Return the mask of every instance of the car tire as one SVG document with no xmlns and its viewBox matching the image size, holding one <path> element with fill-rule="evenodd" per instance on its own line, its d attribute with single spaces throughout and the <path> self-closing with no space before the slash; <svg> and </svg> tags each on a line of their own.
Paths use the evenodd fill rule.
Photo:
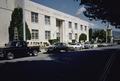
<svg viewBox="0 0 120 81">
<path fill-rule="evenodd" d="M 38 56 L 38 51 L 37 50 L 33 50 L 33 56 Z"/>
<path fill-rule="evenodd" d="M 81 49 L 79 48 L 75 48 L 75 51 L 79 51 Z"/>
<path fill-rule="evenodd" d="M 33 54 L 30 52 L 27 53 L 28 56 L 32 56 Z"/>
<path fill-rule="evenodd" d="M 6 57 L 9 61 L 10 60 L 14 59 L 15 56 L 14 55 L 12 52 L 8 52 L 6 55 Z"/>
</svg>

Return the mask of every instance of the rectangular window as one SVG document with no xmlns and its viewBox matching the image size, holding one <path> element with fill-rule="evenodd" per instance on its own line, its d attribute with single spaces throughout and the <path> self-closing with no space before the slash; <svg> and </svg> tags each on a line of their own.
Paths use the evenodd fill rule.
<svg viewBox="0 0 120 81">
<path fill-rule="evenodd" d="M 51 32 L 49 31 L 45 31 L 45 39 L 49 40 L 51 38 L 50 34 L 51 36 Z"/>
<path fill-rule="evenodd" d="M 31 33 L 32 37 L 31 35 L 32 39 L 39 39 L 39 31 L 35 29 L 32 29 L 32 35 Z"/>
<path fill-rule="evenodd" d="M 72 40 L 72 33 L 69 33 L 69 39 Z"/>
<path fill-rule="evenodd" d="M 31 22 L 39 23 L 38 22 L 38 13 L 32 12 L 31 13 Z"/>
<path fill-rule="evenodd" d="M 78 27 L 77 23 L 75 23 L 75 29 L 79 28 Z"/>
<path fill-rule="evenodd" d="M 72 22 L 69 22 L 69 28 L 72 28 Z"/>
<path fill-rule="evenodd" d="M 56 34 L 56 38 L 59 39 L 60 39 L 60 33 L 58 31 Z"/>
<path fill-rule="evenodd" d="M 79 38 L 78 37 L 77 33 L 75 33 L 75 39 Z"/>
<path fill-rule="evenodd" d="M 56 19 L 56 27 L 60 27 L 61 25 L 61 21 Z"/>
<path fill-rule="evenodd" d="M 82 32 L 83 29 L 83 25 L 80 25 L 81 29 Z"/>
<path fill-rule="evenodd" d="M 50 25 L 50 16 L 46 16 L 45 14 L 45 23 L 46 25 Z"/>
</svg>

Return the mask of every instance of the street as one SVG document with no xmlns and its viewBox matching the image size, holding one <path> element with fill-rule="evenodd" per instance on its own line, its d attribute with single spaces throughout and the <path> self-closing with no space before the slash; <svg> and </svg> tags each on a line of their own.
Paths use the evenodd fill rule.
<svg viewBox="0 0 120 81">
<path fill-rule="evenodd" d="M 102 80 L 109 81 L 120 81 L 119 74 L 120 76 L 120 69 L 119 71 L 120 65 L 120 56 L 119 54 L 120 50 L 120 46 L 114 46 L 112 47 L 108 47 L 100 48 L 85 50 L 77 52 L 65 52 L 53 54 L 45 54 L 41 53 L 37 56 L 33 57 L 29 57 L 17 58 L 13 60 L 0 60 L 0 81 L 104 81 Z M 113 56 L 111 55 L 114 55 L 114 58 L 111 59 L 111 63 L 109 59 Z M 108 65 L 109 67 L 105 66 Z"/>
<path fill-rule="evenodd" d="M 52 60 L 49 56 L 48 54 L 40 54 L 37 56 L 26 57 L 16 58 L 12 60 L 0 60 L 0 63 L 4 63 L 11 62 L 11 63 L 23 61 L 30 61 L 43 60 Z"/>
</svg>

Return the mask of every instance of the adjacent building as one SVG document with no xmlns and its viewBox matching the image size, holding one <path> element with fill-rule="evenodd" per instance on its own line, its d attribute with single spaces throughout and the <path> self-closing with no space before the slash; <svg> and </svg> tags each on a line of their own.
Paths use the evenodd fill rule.
<svg viewBox="0 0 120 81">
<path fill-rule="evenodd" d="M 89 31 L 90 23 L 89 23 L 86 21 L 80 19 L 80 18 L 73 16 L 70 15 L 59 11 L 42 5 L 31 1 L 32 0 L 0 0 L 0 23 L 1 21 L 0 28 L 0 45 L 3 45 L 9 41 L 9 37 L 8 28 L 10 24 L 12 11 L 13 11 L 15 7 L 21 7 L 23 8 L 25 12 L 24 14 L 24 18 L 27 23 L 31 33 L 31 40 L 27 40 L 29 43 L 29 45 L 42 45 L 49 42 L 48 41 L 48 40 L 53 39 L 60 39 L 60 42 L 66 42 L 64 43 L 72 42 L 72 40 L 76 40 L 74 41 L 79 42 L 79 37 L 82 33 L 86 34 L 87 38 L 86 42 L 87 41 L 89 40 Z"/>
</svg>

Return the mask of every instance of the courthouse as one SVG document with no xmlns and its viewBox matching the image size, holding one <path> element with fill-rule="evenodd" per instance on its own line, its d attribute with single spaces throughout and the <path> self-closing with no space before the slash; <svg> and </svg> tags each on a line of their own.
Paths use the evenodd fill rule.
<svg viewBox="0 0 120 81">
<path fill-rule="evenodd" d="M 48 40 L 52 39 L 56 39 L 59 38 L 60 40 L 60 42 L 66 42 L 64 43 L 72 42 L 72 40 L 76 40 L 74 41 L 79 42 L 79 38 L 81 34 L 85 34 L 87 37 L 87 42 L 89 39 L 89 31 L 90 23 L 77 17 L 70 15 L 54 9 L 48 7 L 34 2 L 30 0 L 0 0 L 0 46 L 2 46 L 6 43 L 8 43 L 9 39 L 9 34 L 8 30 L 10 25 L 11 17 L 12 11 L 13 13 L 14 8 L 20 7 L 23 8 L 24 6 L 24 12 L 25 10 L 24 17 L 26 22 L 27 22 L 29 30 L 30 30 L 31 36 L 31 40 L 27 40 L 27 41 L 29 44 L 30 45 L 40 45 L 46 43 L 48 43 Z"/>
</svg>

